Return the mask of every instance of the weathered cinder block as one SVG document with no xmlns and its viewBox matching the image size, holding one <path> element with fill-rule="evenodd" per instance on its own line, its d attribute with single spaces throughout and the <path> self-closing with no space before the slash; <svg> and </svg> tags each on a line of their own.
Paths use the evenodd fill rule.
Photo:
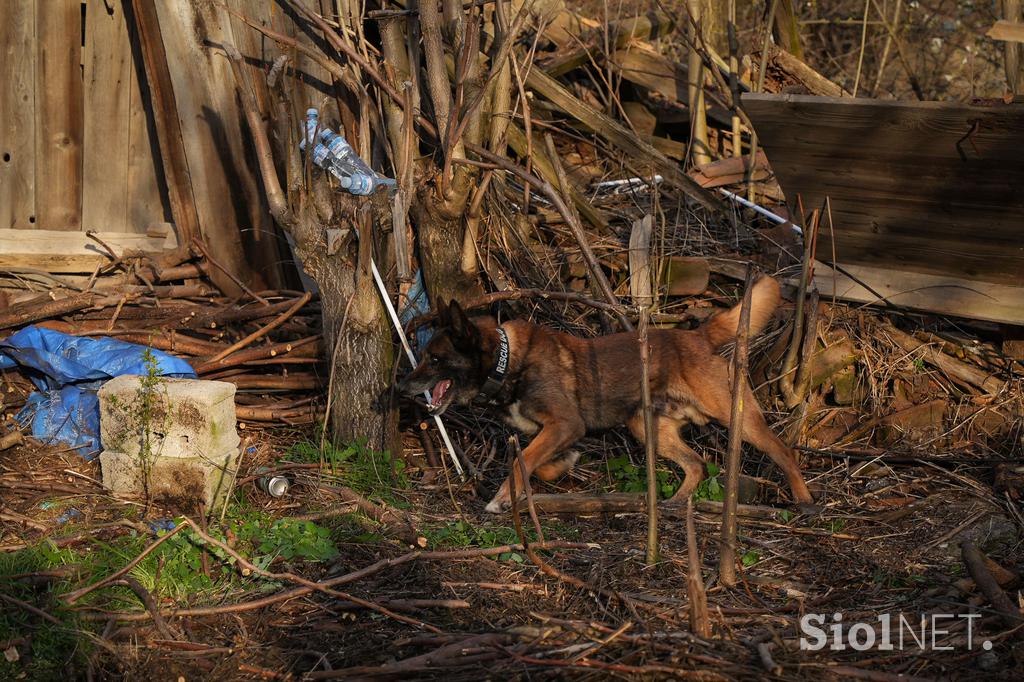
<svg viewBox="0 0 1024 682">
<path fill-rule="evenodd" d="M 161 378 L 152 379 L 133 375 L 124 375 L 110 380 L 99 391 L 101 418 L 101 441 L 104 449 L 133 457 L 176 458 L 202 459 L 213 453 L 222 453 L 237 450 L 239 444 L 234 405 L 235 385 L 225 382 L 185 379 Z"/>
<path fill-rule="evenodd" d="M 130 455 L 105 449 L 100 455 L 103 485 L 116 495 L 141 497 L 185 511 L 195 511 L 198 502 L 204 502 L 207 509 L 213 509 L 222 504 L 235 477 L 240 453 L 240 448 L 236 448 L 218 457 L 190 458 L 176 457 L 172 458 L 158 457 L 145 460 L 139 455 Z"/>
</svg>

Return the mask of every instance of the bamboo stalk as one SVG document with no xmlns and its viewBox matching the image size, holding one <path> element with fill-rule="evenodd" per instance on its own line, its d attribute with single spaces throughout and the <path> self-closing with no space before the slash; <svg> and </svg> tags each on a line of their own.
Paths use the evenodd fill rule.
<svg viewBox="0 0 1024 682">
<path fill-rule="evenodd" d="M 692 37 L 688 54 L 688 102 L 690 117 L 690 158 L 693 166 L 701 166 L 711 161 L 709 144 L 704 93 L 704 66 L 698 46 L 703 44 L 706 33 L 702 26 L 702 14 L 699 0 L 687 0 L 687 7 L 690 17 L 690 31 Z"/>
<path fill-rule="evenodd" d="M 692 497 L 687 500 L 686 521 L 687 557 L 688 566 L 687 581 L 687 591 L 689 602 L 689 617 L 691 630 L 700 637 L 707 638 L 711 635 L 710 621 L 708 613 L 707 600 L 703 579 L 701 573 L 701 559 L 698 553 Z"/>
<path fill-rule="evenodd" d="M 650 368 L 648 334 L 650 307 L 646 305 L 639 308 L 639 336 L 641 371 L 641 390 L 644 428 L 645 464 L 647 480 L 646 509 L 648 523 L 647 530 L 646 563 L 650 565 L 656 564 L 659 558 L 657 509 L 657 483 L 656 468 L 657 446 L 657 432 L 654 425 L 654 418 L 650 387 Z"/>
<path fill-rule="evenodd" d="M 737 513 L 743 429 L 744 400 L 749 389 L 745 378 L 748 361 L 748 343 L 753 275 L 753 269 L 748 265 L 732 364 L 732 402 L 726 470 L 725 496 L 723 514 L 719 572 L 721 584 L 731 587 L 737 583 L 735 570 L 736 556 Z"/>
</svg>

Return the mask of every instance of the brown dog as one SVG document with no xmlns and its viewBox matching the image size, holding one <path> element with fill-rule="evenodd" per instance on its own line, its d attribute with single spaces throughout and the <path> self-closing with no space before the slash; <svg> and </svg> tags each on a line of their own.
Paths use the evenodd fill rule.
<svg viewBox="0 0 1024 682">
<path fill-rule="evenodd" d="M 438 329 L 425 350 L 421 363 L 403 381 L 399 389 L 411 397 L 430 390 L 432 412 L 438 415 L 454 402 L 464 405 L 479 399 L 504 412 L 507 423 L 526 434 L 538 434 L 523 452 L 526 470 L 544 480 L 553 480 L 576 464 L 577 453 L 555 458 L 587 432 L 625 424 L 640 442 L 645 438 L 641 404 L 639 344 L 637 333 L 622 333 L 586 340 L 517 319 L 498 326 L 493 317 L 468 318 L 456 301 L 449 306 L 439 305 Z M 717 315 L 696 330 L 650 330 L 650 391 L 655 409 L 658 454 L 676 463 L 685 473 L 684 482 L 670 502 L 686 501 L 703 477 L 702 458 L 682 441 L 679 428 L 687 423 L 705 424 L 711 419 L 727 425 L 731 414 L 730 363 L 715 352 L 737 334 L 739 306 Z M 746 407 L 743 417 L 743 439 L 767 454 L 784 472 L 796 503 L 814 502 L 801 474 L 793 451 L 771 433 L 750 387 L 743 381 Z M 766 326 L 779 302 L 779 284 L 766 276 L 755 283 L 751 296 L 750 333 L 757 334 Z M 487 507 L 487 512 L 501 512 L 511 504 L 509 480 L 505 481 Z M 517 491 L 523 491 L 519 470 L 515 469 Z"/>
</svg>

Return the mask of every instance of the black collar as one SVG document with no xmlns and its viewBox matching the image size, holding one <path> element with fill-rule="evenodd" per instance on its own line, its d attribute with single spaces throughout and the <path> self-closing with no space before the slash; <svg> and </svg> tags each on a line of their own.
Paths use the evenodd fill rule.
<svg viewBox="0 0 1024 682">
<path fill-rule="evenodd" d="M 496 329 L 499 343 L 497 351 L 497 358 L 495 366 L 489 374 L 481 388 L 478 396 L 480 400 L 489 401 L 493 400 L 503 386 L 508 370 L 510 355 L 510 347 L 507 332 L 499 325 Z"/>
</svg>

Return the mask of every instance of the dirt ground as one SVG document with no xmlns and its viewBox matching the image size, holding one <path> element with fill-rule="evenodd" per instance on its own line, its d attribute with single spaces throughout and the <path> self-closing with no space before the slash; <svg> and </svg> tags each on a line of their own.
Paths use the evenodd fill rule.
<svg viewBox="0 0 1024 682">
<path fill-rule="evenodd" d="M 154 539 L 150 522 L 182 515 L 108 497 L 97 488 L 98 462 L 83 462 L 76 454 L 26 446 L 4 457 L 2 554 L 5 601 L 0 639 L 9 655 L 2 668 L 6 679 L 192 679 L 379 678 L 497 679 L 501 678 L 894 679 L 896 674 L 928 678 L 965 677 L 980 670 L 993 679 L 1018 679 L 1024 657 L 1019 628 L 1007 628 L 977 594 L 965 572 L 958 543 L 970 538 L 993 560 L 1019 575 L 1024 568 L 1020 508 L 993 492 L 994 468 L 988 459 L 934 456 L 894 463 L 810 456 L 806 476 L 821 498 L 821 512 L 801 515 L 778 497 L 775 470 L 751 453 L 744 472 L 766 478 L 753 516 L 740 519 L 741 585 L 729 590 L 716 583 L 719 514 L 697 511 L 696 526 L 713 632 L 709 639 L 693 636 L 688 620 L 685 514 L 664 508 L 660 522 L 662 559 L 654 566 L 645 565 L 645 514 L 625 513 L 540 518 L 545 541 L 566 546 L 541 552 L 544 571 L 518 546 L 490 556 L 465 557 L 476 548 L 519 543 L 509 518 L 488 516 L 474 491 L 435 470 L 417 469 L 422 450 L 410 437 L 408 468 L 327 450 L 328 461 L 276 465 L 294 482 L 288 496 L 274 500 L 243 478 L 227 519 L 237 531 L 235 550 L 252 558 L 267 548 L 243 538 L 246 523 L 268 524 L 279 518 L 312 519 L 336 551 L 319 555 L 277 550 L 266 566 L 273 578 L 217 571 L 216 551 L 207 558 L 213 579 L 198 583 L 175 573 L 185 545 L 129 572 L 150 589 L 164 620 L 159 626 L 124 587 L 105 587 L 68 607 L 66 593 L 112 574 Z M 877 624 L 880 613 L 906 619 L 903 651 L 800 650 L 800 617 L 820 613 L 827 629 L 838 612 L 844 621 Z M 554 486 L 535 485 L 537 493 L 628 488 L 631 469 L 592 455 L 573 477 Z M 410 524 L 415 531 L 353 515 L 334 490 L 340 485 L 353 485 Z M 303 434 L 266 432 L 248 436 L 255 446 L 244 466 L 244 474 L 289 452 L 293 460 L 304 459 L 287 446 Z M 323 580 L 346 575 L 345 595 L 297 594 L 255 610 L 247 605 L 295 589 L 300 579 Z M 612 435 L 584 440 L 584 452 L 622 451 L 642 466 L 642 453 Z M 484 473 L 483 487 L 493 490 L 503 473 L 500 455 Z M 935 640 L 931 642 L 931 614 L 948 614 Z M 921 639 L 922 617 L 928 624 L 925 651 L 918 648 L 909 631 Z M 31 548 L 44 536 L 49 556 Z M 524 515 L 527 537 L 538 539 Z M 497 427 L 480 421 L 480 434 Z M 964 629 L 972 624 L 971 649 Z"/>
</svg>

